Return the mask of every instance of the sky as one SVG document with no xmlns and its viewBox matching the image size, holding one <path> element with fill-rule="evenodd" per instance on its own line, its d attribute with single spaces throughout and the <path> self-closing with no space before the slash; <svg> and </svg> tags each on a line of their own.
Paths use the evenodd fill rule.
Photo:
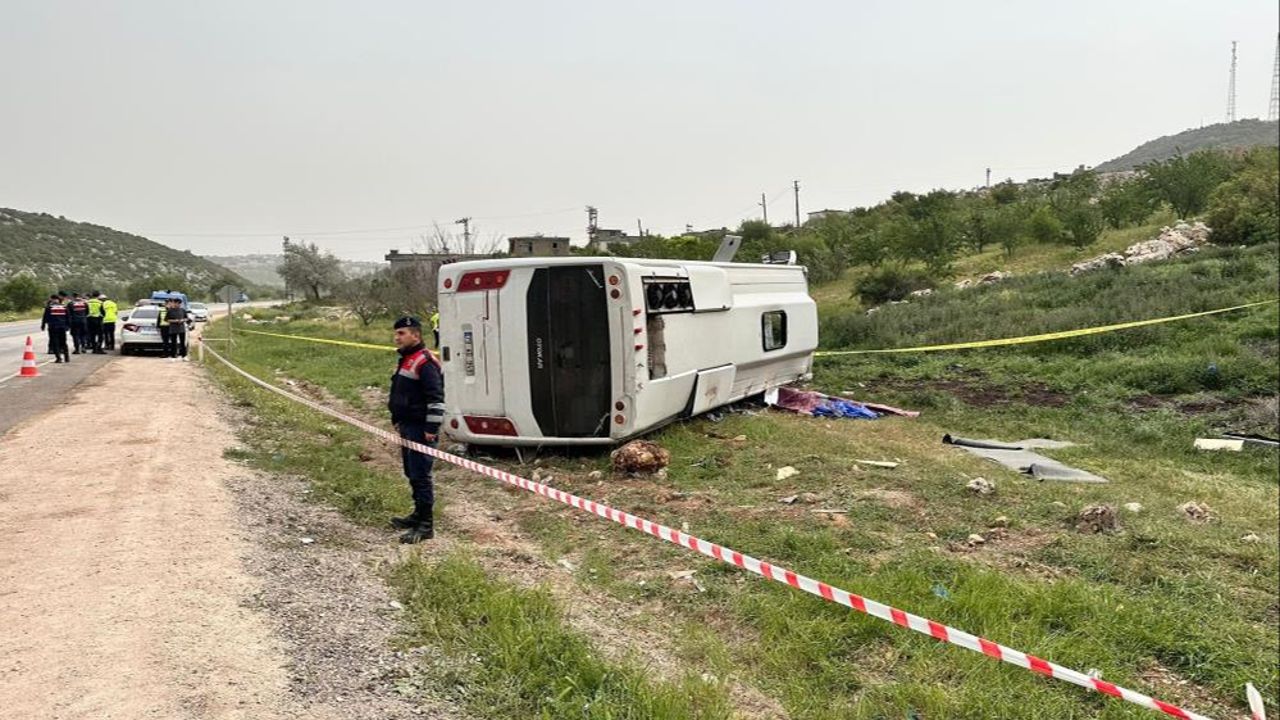
<svg viewBox="0 0 1280 720">
<path fill-rule="evenodd" d="M 1275 0 L 1132 0 L 916 2 L 703 0 L 627 2 L 367 2 L 4 0 L 0 18 L 0 207 L 46 212 L 136 233 L 174 247 L 208 255 L 278 252 L 282 235 L 315 243 L 345 259 L 378 260 L 391 248 L 412 252 L 435 227 L 454 233 L 465 216 L 482 242 L 537 232 L 585 241 L 586 205 L 599 208 L 600 226 L 672 234 L 759 218 L 762 192 L 775 225 L 794 217 L 793 181 L 799 181 L 801 212 L 876 204 L 898 189 L 967 188 L 1005 178 L 1023 179 L 1105 161 L 1153 138 L 1225 119 L 1231 41 L 1239 41 L 1238 117 L 1265 117 L 1279 25 Z"/>
</svg>

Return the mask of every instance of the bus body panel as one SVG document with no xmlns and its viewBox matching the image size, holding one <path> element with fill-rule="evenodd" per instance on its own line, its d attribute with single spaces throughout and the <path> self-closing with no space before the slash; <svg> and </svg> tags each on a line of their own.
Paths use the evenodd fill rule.
<svg viewBox="0 0 1280 720">
<path fill-rule="evenodd" d="M 600 257 L 491 259 L 445 265 L 439 276 L 442 355 L 446 374 L 447 433 L 469 444 L 519 445 L 614 444 L 680 418 L 692 416 L 809 376 L 817 335 L 816 306 L 808 294 L 806 270 L 802 267 Z M 649 283 L 687 283 L 692 306 L 673 311 L 651 311 L 645 300 Z M 461 291 L 476 284 L 476 273 L 506 272 L 502 287 Z M 511 423 L 503 435 L 476 431 L 477 418 L 501 418 Z"/>
</svg>

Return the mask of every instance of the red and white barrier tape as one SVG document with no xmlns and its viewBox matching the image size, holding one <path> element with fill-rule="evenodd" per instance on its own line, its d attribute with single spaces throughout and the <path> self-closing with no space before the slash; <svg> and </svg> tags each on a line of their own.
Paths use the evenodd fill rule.
<svg viewBox="0 0 1280 720">
<path fill-rule="evenodd" d="M 405 440 L 398 435 L 273 385 L 252 375 L 231 363 L 211 348 L 208 352 L 233 371 L 259 386 L 391 442 L 579 509 L 808 593 L 945 642 L 1027 669 L 1179 718 L 1190 720 L 1211 720 L 1205 716 L 1037 657 L 852 593 L 674 529 L 516 475 L 457 456 L 417 442 Z M 1262 720 L 1260 697 L 1255 709 L 1255 719 Z"/>
</svg>

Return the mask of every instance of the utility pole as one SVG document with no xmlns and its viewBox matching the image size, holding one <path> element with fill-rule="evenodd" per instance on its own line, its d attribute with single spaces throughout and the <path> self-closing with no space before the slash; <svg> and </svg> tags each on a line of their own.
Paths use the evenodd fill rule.
<svg viewBox="0 0 1280 720">
<path fill-rule="evenodd" d="M 472 217 L 464 217 L 454 222 L 463 225 L 464 242 L 463 249 L 464 254 L 471 254 L 472 250 L 470 224 Z"/>
<path fill-rule="evenodd" d="M 1227 104 L 1227 122 L 1234 122 L 1236 119 L 1236 85 L 1237 63 L 1236 41 L 1232 41 L 1232 47 Z"/>
<path fill-rule="evenodd" d="M 638 236 L 643 237 L 644 235 L 641 219 L 637 218 L 637 224 Z"/>
<path fill-rule="evenodd" d="M 986 170 L 986 180 L 985 187 L 990 188 L 991 182 L 991 169 L 989 166 Z"/>
<path fill-rule="evenodd" d="M 598 211 L 596 207 L 592 206 L 586 206 L 588 218 L 587 232 L 589 245 L 594 245 L 598 235 Z"/>
<path fill-rule="evenodd" d="M 767 203 L 766 193 L 761 193 L 761 197 L 759 205 L 762 209 L 763 215 L 763 220 L 766 225 L 768 224 Z"/>
<path fill-rule="evenodd" d="M 1268 121 L 1277 121 L 1280 117 L 1280 35 L 1278 35 L 1270 94 L 1269 107 L 1267 117 Z"/>
<path fill-rule="evenodd" d="M 800 215 L 799 192 L 800 188 L 798 179 L 793 181 L 795 204 L 795 228 L 799 230 L 800 224 Z"/>
</svg>

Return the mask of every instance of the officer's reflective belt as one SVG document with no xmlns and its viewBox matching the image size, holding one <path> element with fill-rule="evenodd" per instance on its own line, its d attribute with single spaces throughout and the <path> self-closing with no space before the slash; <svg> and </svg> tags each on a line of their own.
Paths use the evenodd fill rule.
<svg viewBox="0 0 1280 720">
<path fill-rule="evenodd" d="M 406 440 L 393 433 L 271 384 L 236 366 L 209 347 L 207 351 L 233 372 L 260 387 L 318 411 L 382 439 L 559 502 L 777 582 L 901 627 L 1036 673 L 1186 720 L 1208 720 L 1207 717 L 1103 680 L 1095 674 L 1087 674 L 872 600 L 683 532 L 549 486 L 414 441 Z"/>
<path fill-rule="evenodd" d="M 1270 299 L 1231 307 L 1167 317 L 1034 335 L 990 340 L 901 348 L 831 351 L 821 351 L 814 353 L 816 358 L 866 354 L 928 352 L 1004 346 L 1035 343 L 1098 334 L 1177 321 L 1235 311 L 1277 303 L 1278 299 Z"/>
</svg>

